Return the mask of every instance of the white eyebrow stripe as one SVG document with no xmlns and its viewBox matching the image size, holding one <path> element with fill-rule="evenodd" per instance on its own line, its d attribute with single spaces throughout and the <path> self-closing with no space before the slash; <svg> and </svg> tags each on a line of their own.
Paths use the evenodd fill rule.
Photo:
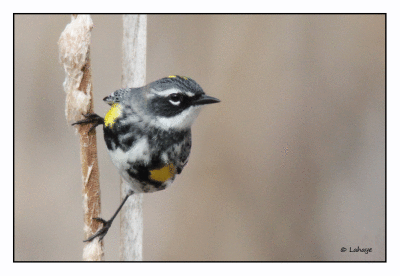
<svg viewBox="0 0 400 276">
<path fill-rule="evenodd" d="M 157 95 L 166 97 L 174 93 L 181 93 L 181 91 L 180 91 L 175 88 L 172 88 L 164 91 L 160 91 L 152 90 L 153 95 L 154 94 L 158 94 Z"/>
<path fill-rule="evenodd" d="M 181 93 L 185 94 L 190 97 L 196 96 L 195 95 L 195 93 L 188 91 L 181 91 L 175 88 L 171 88 L 169 89 L 164 91 L 160 91 L 152 90 L 151 93 L 154 94 L 159 95 L 157 96 L 162 96 L 166 97 L 172 94 L 177 93 Z"/>
</svg>

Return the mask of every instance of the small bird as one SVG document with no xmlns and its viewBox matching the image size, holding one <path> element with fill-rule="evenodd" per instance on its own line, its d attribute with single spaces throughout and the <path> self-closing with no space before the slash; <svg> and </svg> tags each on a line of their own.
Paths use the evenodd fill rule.
<svg viewBox="0 0 400 276">
<path fill-rule="evenodd" d="M 112 106 L 103 118 L 94 113 L 84 115 L 85 119 L 76 122 L 72 125 L 93 124 L 89 131 L 102 124 L 103 126 L 104 137 L 110 157 L 122 177 L 130 186 L 130 190 L 111 219 L 107 221 L 101 218 L 93 218 L 102 223 L 103 227 L 84 242 L 91 241 L 98 236 L 100 242 L 107 233 L 113 221 L 130 195 L 137 193 L 148 193 L 162 190 L 172 184 L 176 175 L 181 173 L 188 160 L 191 148 L 191 128 L 203 105 L 221 102 L 220 100 L 206 95 L 201 87 L 192 78 L 174 75 L 153 82 L 143 87 L 137 88 L 126 88 L 117 90 L 102 100 Z"/>
</svg>

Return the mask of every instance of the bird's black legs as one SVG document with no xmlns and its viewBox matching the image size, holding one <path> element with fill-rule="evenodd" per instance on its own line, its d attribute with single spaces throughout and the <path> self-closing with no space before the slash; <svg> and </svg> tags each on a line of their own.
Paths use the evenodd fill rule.
<svg viewBox="0 0 400 276">
<path fill-rule="evenodd" d="M 106 221 L 104 219 L 100 218 L 92 218 L 102 223 L 103 225 L 103 227 L 96 233 L 90 237 L 86 240 L 84 240 L 84 242 L 88 242 L 93 240 L 94 238 L 99 237 L 99 241 L 101 241 L 107 233 L 113 221 L 123 206 L 127 200 L 129 196 L 130 196 L 135 193 L 131 190 L 130 190 L 114 214 L 111 218 L 110 220 Z"/>
<path fill-rule="evenodd" d="M 88 132 L 92 131 L 95 128 L 99 125 L 104 124 L 104 118 L 103 118 L 98 115 L 94 113 L 90 113 L 88 114 L 84 114 L 85 119 L 77 121 L 71 125 L 83 124 L 87 124 L 92 123 L 93 125 L 89 130 Z"/>
</svg>

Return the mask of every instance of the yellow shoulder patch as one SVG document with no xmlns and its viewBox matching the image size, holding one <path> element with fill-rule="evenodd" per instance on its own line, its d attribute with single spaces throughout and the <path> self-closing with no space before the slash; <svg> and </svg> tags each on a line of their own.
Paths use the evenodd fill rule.
<svg viewBox="0 0 400 276">
<path fill-rule="evenodd" d="M 175 176 L 176 172 L 176 169 L 173 164 L 170 163 L 163 167 L 159 169 L 151 170 L 150 173 L 150 179 L 155 181 L 162 182 L 162 183 L 165 182 Z"/>
<path fill-rule="evenodd" d="M 112 127 L 115 122 L 115 121 L 122 113 L 120 104 L 116 103 L 114 103 L 111 107 L 110 109 L 105 116 L 104 121 L 105 126 L 108 127 L 112 128 Z"/>
</svg>

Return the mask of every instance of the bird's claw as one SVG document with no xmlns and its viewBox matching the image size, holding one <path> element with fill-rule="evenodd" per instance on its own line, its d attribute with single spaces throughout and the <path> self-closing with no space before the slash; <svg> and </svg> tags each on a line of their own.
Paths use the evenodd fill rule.
<svg viewBox="0 0 400 276">
<path fill-rule="evenodd" d="M 103 118 L 98 115 L 94 113 L 87 113 L 89 114 L 84 114 L 82 115 L 86 118 L 85 119 L 80 120 L 72 124 L 73 125 L 89 124 L 91 123 L 93 124 L 91 128 L 89 129 L 88 133 L 92 131 L 94 129 L 99 125 L 104 124 L 104 118 Z"/>
<path fill-rule="evenodd" d="M 103 227 L 99 230 L 93 235 L 84 241 L 85 242 L 89 242 L 96 238 L 97 237 L 99 237 L 99 242 L 102 241 L 102 240 L 107 233 L 109 229 L 111 226 L 112 222 L 111 220 L 107 221 L 101 218 L 92 218 L 95 220 L 103 224 Z"/>
</svg>

